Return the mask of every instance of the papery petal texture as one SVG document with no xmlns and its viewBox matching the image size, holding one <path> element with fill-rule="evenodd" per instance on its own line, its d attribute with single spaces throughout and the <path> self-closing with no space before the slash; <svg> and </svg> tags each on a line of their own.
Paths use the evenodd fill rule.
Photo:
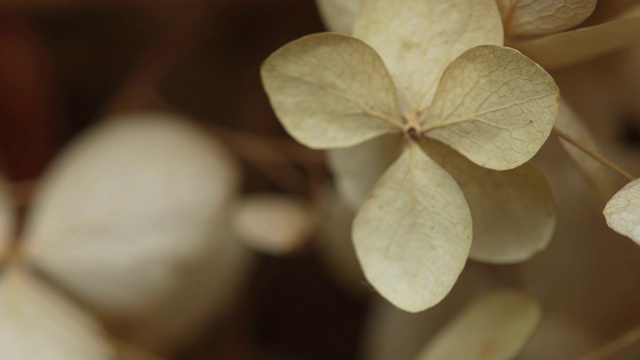
<svg viewBox="0 0 640 360">
<path fill-rule="evenodd" d="M 450 290 L 465 265 L 471 243 L 471 217 L 462 193 L 455 181 L 443 169 L 427 156 L 417 144 L 410 142 L 399 158 L 380 178 L 355 218 L 352 233 L 357 255 L 367 279 L 380 294 L 399 308 L 411 312 L 424 310 L 438 303 Z"/>
<path fill-rule="evenodd" d="M 431 103 L 439 80 L 447 65 L 465 51 L 479 45 L 490 44 L 501 45 L 503 41 L 503 30 L 499 12 L 494 0 L 400 0 L 396 1 L 380 0 L 363 0 L 355 23 L 354 36 L 363 40 L 369 44 L 379 53 L 393 76 L 406 104 L 414 111 L 422 111 Z"/>
<path fill-rule="evenodd" d="M 608 226 L 617 232 L 628 237 L 640 245 L 640 179 L 636 179 L 625 186 L 612 197 L 607 204 L 603 212 L 607 222 Z"/>
<path fill-rule="evenodd" d="M 640 37 L 640 16 L 617 19 L 610 22 L 555 34 L 535 39 L 508 42 L 508 45 L 521 51 L 537 63 L 547 69 L 561 68 L 583 62 L 614 51 L 637 42 Z"/>
<path fill-rule="evenodd" d="M 449 65 L 443 76 L 433 103 L 423 121 L 423 129 L 428 137 L 444 142 L 480 166 L 498 170 L 504 170 L 516 167 L 529 160 L 540 148 L 547 139 L 551 131 L 558 112 L 559 100 L 559 91 L 553 79 L 543 69 L 515 50 L 498 46 L 479 46 L 467 51 Z"/>
<path fill-rule="evenodd" d="M 597 0 L 496 0 L 504 22 L 506 37 L 511 38 L 521 36 L 544 35 L 553 33 L 568 29 L 579 24 L 588 18 L 596 7 Z"/>
<path fill-rule="evenodd" d="M 384 64 L 376 52 L 364 42 L 347 36 L 330 33 L 312 35 L 293 41 L 278 50 L 265 60 L 261 69 L 262 81 L 272 106 L 280 121 L 291 136 L 308 147 L 321 149 L 351 146 L 385 133 L 401 131 L 403 124 L 397 101 L 397 95 L 393 81 Z"/>
<path fill-rule="evenodd" d="M 521 262 L 531 257 L 547 247 L 553 236 L 556 223 L 556 210 L 554 198 L 550 185 L 543 174 L 529 163 L 511 170 L 497 171 L 480 167 L 474 164 L 461 155 L 441 144 L 432 141 L 428 145 L 429 152 L 458 183 L 470 208 L 473 221 L 473 240 L 469 258 L 479 261 L 496 264 L 505 264 Z"/>
</svg>

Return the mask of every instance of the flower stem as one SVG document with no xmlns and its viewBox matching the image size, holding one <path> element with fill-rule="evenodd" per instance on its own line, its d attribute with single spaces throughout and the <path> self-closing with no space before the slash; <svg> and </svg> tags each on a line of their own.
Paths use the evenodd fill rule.
<svg viewBox="0 0 640 360">
<path fill-rule="evenodd" d="M 637 178 L 631 174 L 627 171 L 623 169 L 606 158 L 602 155 L 598 153 L 593 150 L 586 147 L 577 140 L 565 132 L 554 126 L 552 131 L 557 137 L 561 138 L 577 148 L 589 156 L 593 158 L 601 163 L 605 166 L 608 167 L 629 181 L 633 181 Z"/>
</svg>

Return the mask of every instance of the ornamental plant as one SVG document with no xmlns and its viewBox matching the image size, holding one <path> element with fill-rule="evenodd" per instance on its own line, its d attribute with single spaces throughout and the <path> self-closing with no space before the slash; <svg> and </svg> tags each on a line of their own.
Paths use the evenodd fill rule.
<svg viewBox="0 0 640 360">
<path fill-rule="evenodd" d="M 436 304 L 448 293 L 463 268 L 471 247 L 472 217 L 462 190 L 450 174 L 439 164 L 457 156 L 451 148 L 479 167 L 495 170 L 513 169 L 528 161 L 548 138 L 558 112 L 559 92 L 552 78 L 539 66 L 515 50 L 502 46 L 504 34 L 499 11 L 493 0 L 473 1 L 371 0 L 362 3 L 355 22 L 353 37 L 331 33 L 311 35 L 287 44 L 264 61 L 261 73 L 264 86 L 276 114 L 287 131 L 301 143 L 316 149 L 347 148 L 383 136 L 399 145 L 399 156 L 379 179 L 356 215 L 352 233 L 356 251 L 368 281 L 386 298 L 400 308 L 413 312 L 424 310 Z M 482 177 L 469 180 L 481 184 Z"/>
</svg>

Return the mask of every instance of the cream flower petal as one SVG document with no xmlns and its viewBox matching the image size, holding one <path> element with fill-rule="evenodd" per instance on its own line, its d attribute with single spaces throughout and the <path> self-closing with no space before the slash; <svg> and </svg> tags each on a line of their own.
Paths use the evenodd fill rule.
<svg viewBox="0 0 640 360">
<path fill-rule="evenodd" d="M 397 94 L 391 77 L 377 53 L 370 47 L 361 41 L 344 35 L 325 33 L 307 36 L 285 45 L 266 59 L 261 68 L 262 81 L 274 111 L 289 134 L 300 142 L 312 148 L 327 148 L 351 146 L 385 133 L 401 131 L 403 124 L 397 101 Z"/>
<path fill-rule="evenodd" d="M 498 46 L 480 46 L 467 51 L 449 65 L 443 76 L 432 106 L 423 121 L 423 129 L 427 136 L 445 143 L 466 156 L 480 166 L 498 170 L 514 168 L 529 160 L 540 148 L 549 136 L 558 112 L 559 91 L 553 79 L 540 67 L 515 50 Z"/>
<path fill-rule="evenodd" d="M 597 0 L 496 0 L 503 19 L 506 37 L 511 38 L 522 36 L 541 35 L 550 34 L 571 28 L 581 23 L 589 17 L 595 8 Z"/>
<path fill-rule="evenodd" d="M 524 293 L 511 290 L 494 291 L 479 298 L 470 304 L 447 325 L 426 347 L 424 351 L 417 359 L 422 360 L 454 360 L 461 359 L 511 360 L 517 357 L 533 334 L 541 319 L 542 313 L 537 302 Z"/>
<path fill-rule="evenodd" d="M 518 49 L 544 68 L 550 69 L 564 67 L 586 61 L 622 48 L 638 41 L 640 37 L 640 16 L 618 19 L 602 24 L 564 32 L 535 39 L 509 42 L 508 45 Z"/>
<path fill-rule="evenodd" d="M 628 184 L 614 195 L 607 204 L 603 212 L 607 222 L 608 226 L 617 232 L 628 237 L 640 245 L 640 179 L 636 179 Z"/>
<path fill-rule="evenodd" d="M 238 190 L 239 180 L 236 164 L 227 152 L 200 130 L 171 115 L 159 113 L 133 113 L 111 119 L 82 137 L 58 159 L 42 182 L 26 225 L 27 257 L 48 277 L 99 313 L 116 318 L 134 316 L 155 311 L 154 306 L 183 283 L 201 263 L 208 263 L 220 250 L 222 241 L 219 237 L 227 227 L 229 208 Z"/>
<path fill-rule="evenodd" d="M 561 145 L 571 159 L 588 179 L 600 197 L 606 201 L 612 197 L 615 192 L 613 183 L 610 174 L 610 169 L 606 167 L 601 163 L 566 141 L 560 138 Z M 561 101 L 558 116 L 555 125 L 556 127 L 590 149 L 597 150 L 598 146 L 593 136 L 582 120 L 569 105 L 566 101 Z"/>
<path fill-rule="evenodd" d="M 338 192 L 343 199 L 354 209 L 359 209 L 378 179 L 385 171 L 399 156 L 402 148 L 403 138 L 395 134 L 388 134 L 370 140 L 356 146 L 340 149 L 332 149 L 327 152 L 327 158 L 329 166 L 333 174 Z"/>
<path fill-rule="evenodd" d="M 108 360 L 115 359 L 115 353 L 107 343 L 97 322 L 79 308 L 50 289 L 36 278 L 18 269 L 12 268 L 3 273 L 0 279 L 0 335 L 0 350 L 3 359 L 87 360 L 85 359 Z"/>
<path fill-rule="evenodd" d="M 504 264 L 524 261 L 545 248 L 551 240 L 554 233 L 556 222 L 556 211 L 554 197 L 550 186 L 544 175 L 533 166 L 526 164 L 514 169 L 505 171 L 497 171 L 479 167 L 446 146 L 435 142 L 427 144 L 429 152 L 448 173 L 452 175 L 460 187 L 470 208 L 473 221 L 473 240 L 470 253 L 471 259 L 489 263 Z"/>
<path fill-rule="evenodd" d="M 353 31 L 356 15 L 360 5 L 360 0 L 317 0 L 316 3 L 323 22 L 328 29 L 332 31 L 350 35 Z"/>
<path fill-rule="evenodd" d="M 425 310 L 439 302 L 450 290 L 465 265 L 471 243 L 471 217 L 462 193 L 455 181 L 414 143 L 410 143 L 399 158 L 380 178 L 355 218 L 352 233 L 357 255 L 367 279 L 380 294 L 392 303 L 405 311 L 414 312 Z"/>
<path fill-rule="evenodd" d="M 291 196 L 272 193 L 246 195 L 239 203 L 233 221 L 233 228 L 238 237 L 248 246 L 258 251 L 277 256 L 286 255 L 300 249 L 316 227 L 316 215 L 310 205 L 301 199 Z"/>
<path fill-rule="evenodd" d="M 357 17 L 354 32 L 355 37 L 362 39 L 373 47 L 380 55 L 386 64 L 400 90 L 404 95 L 409 107 L 418 112 L 429 106 L 435 93 L 438 82 L 447 65 L 465 51 L 475 46 L 487 44 L 503 45 L 503 30 L 500 15 L 494 0 L 400 0 L 396 1 L 380 0 L 363 0 Z"/>
</svg>

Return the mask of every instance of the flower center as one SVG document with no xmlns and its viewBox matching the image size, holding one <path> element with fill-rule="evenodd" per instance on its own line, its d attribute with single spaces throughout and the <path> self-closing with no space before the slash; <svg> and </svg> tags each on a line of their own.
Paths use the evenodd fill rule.
<svg viewBox="0 0 640 360">
<path fill-rule="evenodd" d="M 405 133 L 408 138 L 414 141 L 419 141 L 420 139 L 420 134 L 416 128 L 412 126 L 411 126 L 407 128 Z"/>
</svg>

